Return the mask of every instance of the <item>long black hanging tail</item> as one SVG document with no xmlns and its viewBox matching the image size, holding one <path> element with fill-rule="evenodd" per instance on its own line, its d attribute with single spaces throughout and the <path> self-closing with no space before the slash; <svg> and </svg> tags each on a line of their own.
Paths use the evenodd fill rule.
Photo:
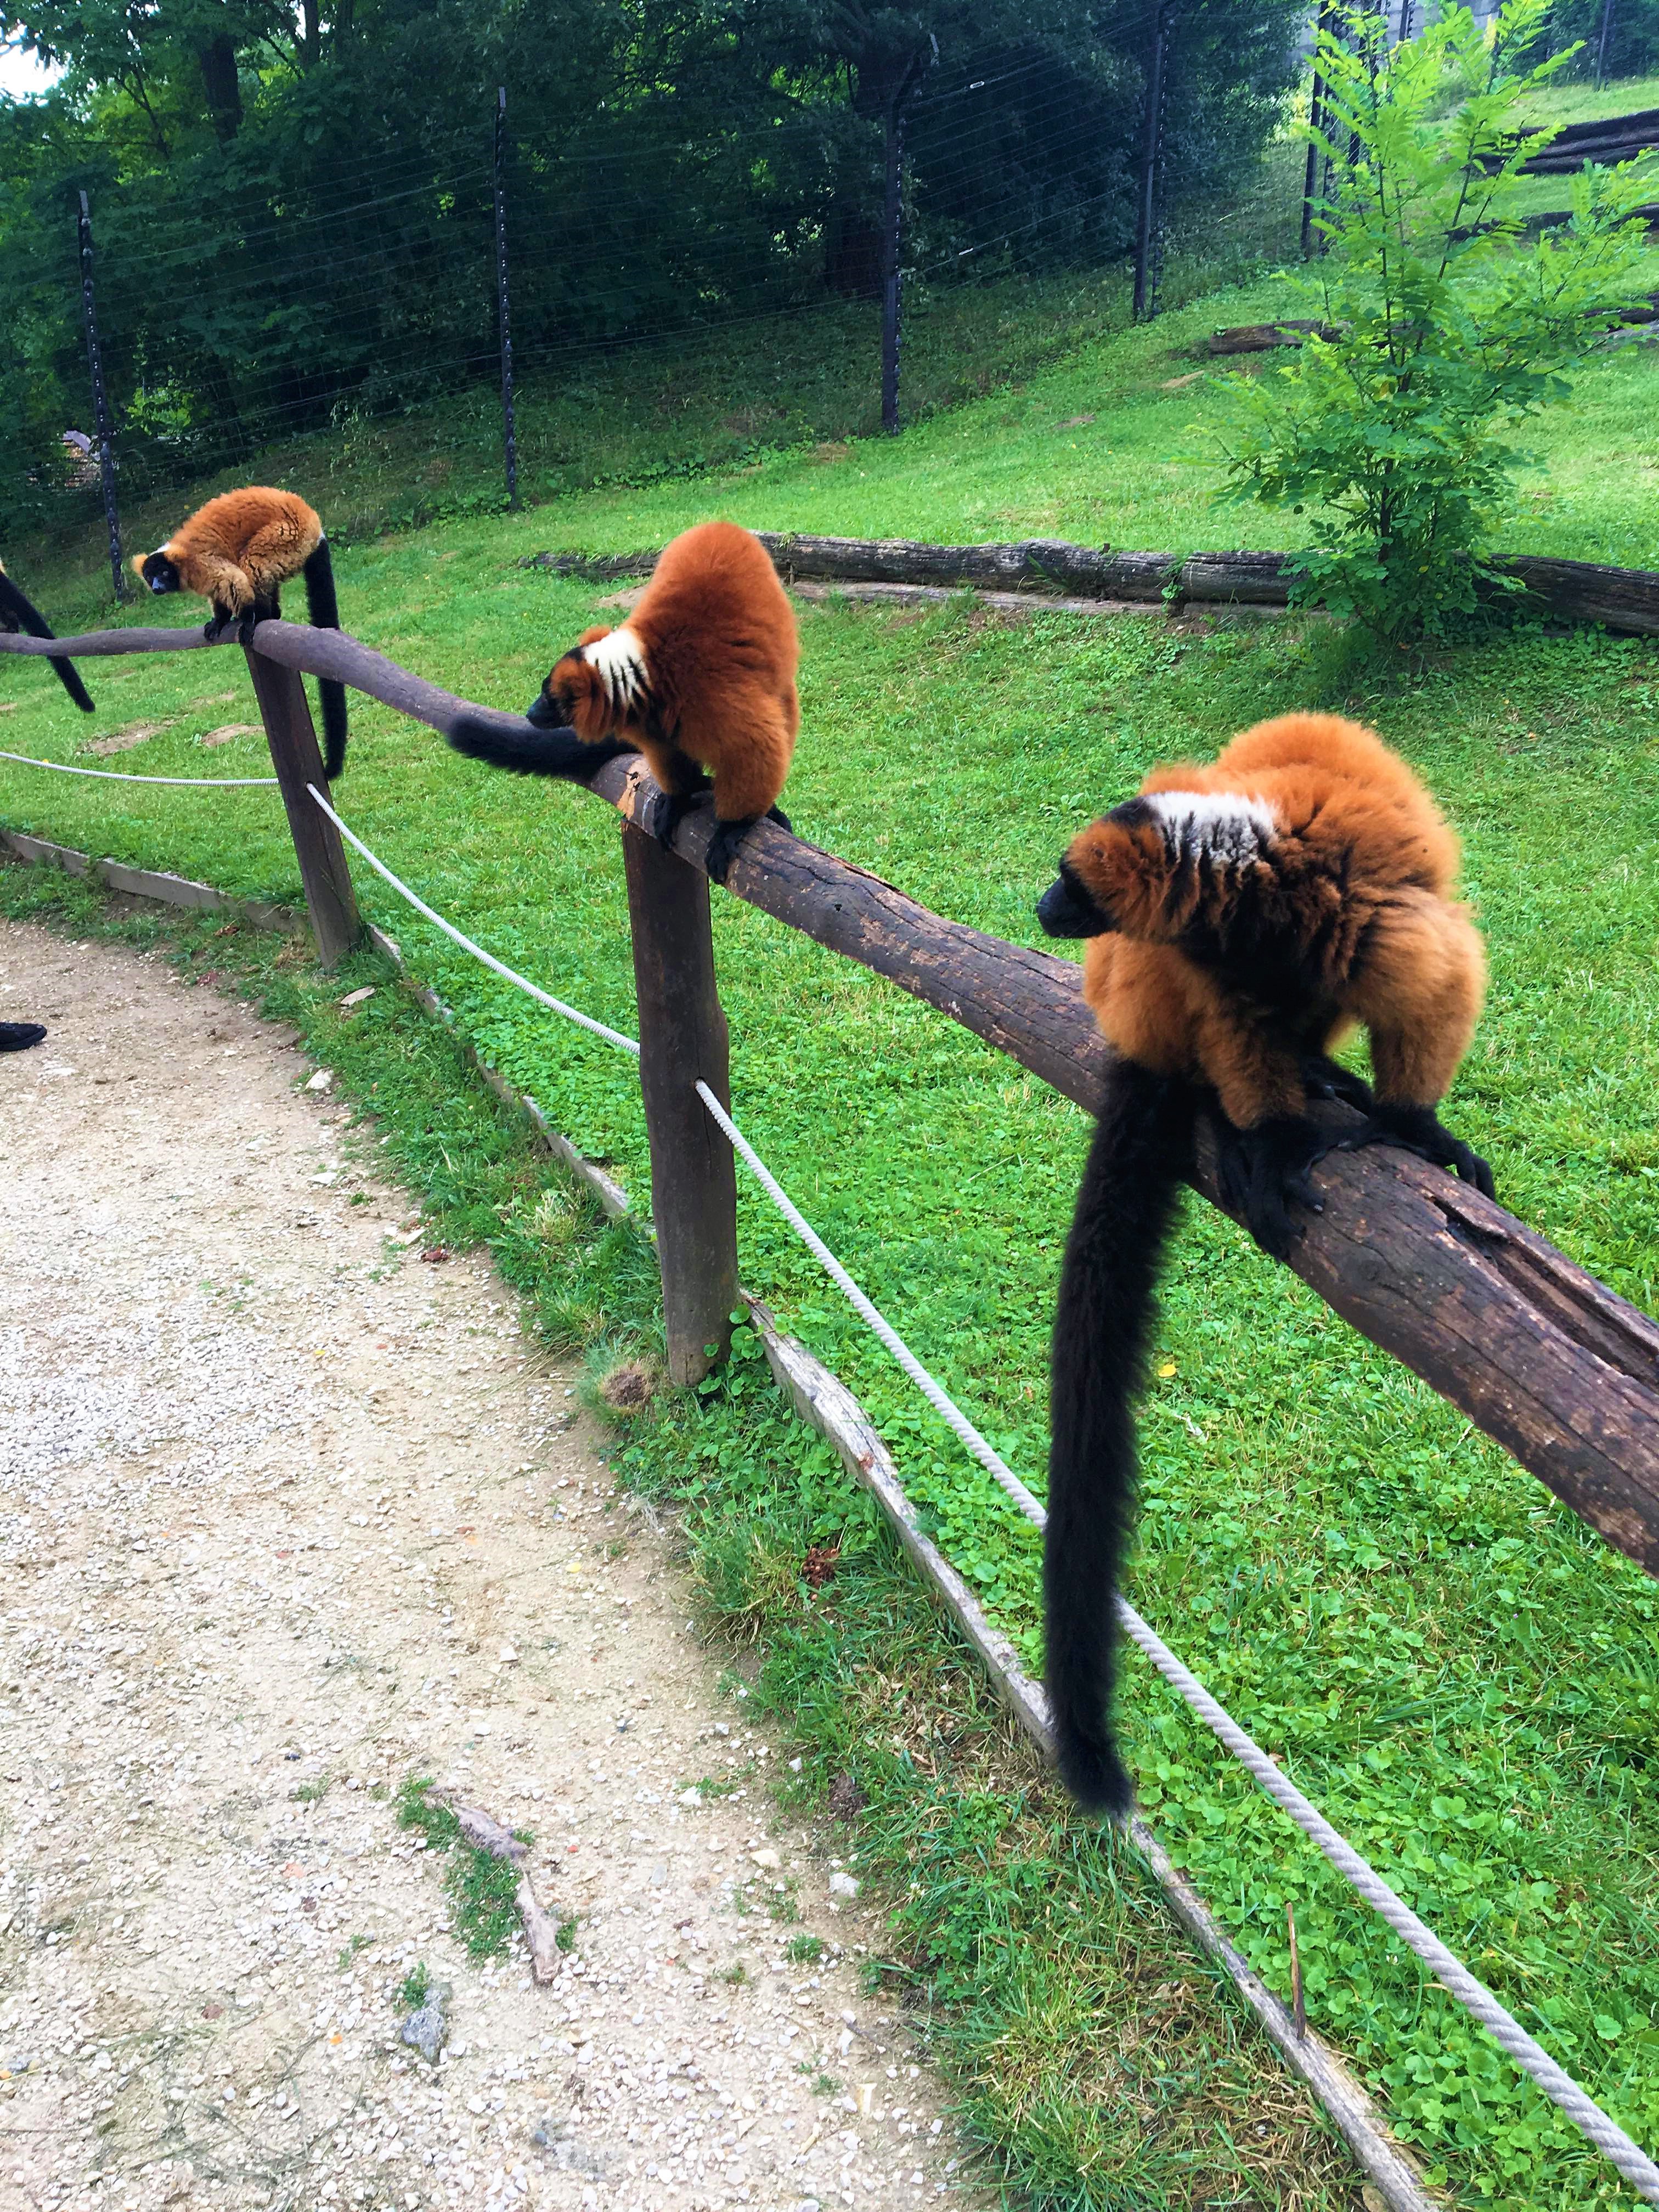
<svg viewBox="0 0 1659 2212">
<path fill-rule="evenodd" d="M 325 776 L 331 784 L 343 771 L 348 738 L 348 719 L 345 686 L 337 679 L 318 678 L 318 687 L 324 730 L 324 760 Z M 323 538 L 304 565 L 303 574 L 307 593 L 308 619 L 313 627 L 339 629 L 340 623 L 327 539 Z"/>
<path fill-rule="evenodd" d="M 42 616 L 5 573 L 0 569 L 0 611 L 13 618 L 8 627 L 18 625 L 28 635 L 50 641 L 55 635 Z M 94 703 L 71 660 L 54 656 L 51 664 L 72 702 L 84 713 L 94 712 Z"/>
<path fill-rule="evenodd" d="M 607 761 L 639 750 L 636 745 L 619 738 L 586 742 L 571 728 L 542 728 L 526 722 L 519 729 L 505 729 L 471 717 L 461 717 L 447 734 L 448 744 L 465 756 L 518 773 L 586 781 Z"/>
<path fill-rule="evenodd" d="M 1190 1158 L 1195 1099 L 1189 1087 L 1120 1060 L 1111 1071 L 1079 1191 L 1062 1268 L 1054 1333 L 1047 1528 L 1044 1555 L 1047 1681 L 1061 1778 L 1079 1804 L 1117 1816 L 1127 1811 L 1133 1793 L 1111 1725 L 1117 1635 L 1114 1601 L 1133 1523 L 1136 1498 L 1135 1431 L 1133 1409 L 1156 1311 L 1155 1290 L 1182 1175 Z"/>
</svg>

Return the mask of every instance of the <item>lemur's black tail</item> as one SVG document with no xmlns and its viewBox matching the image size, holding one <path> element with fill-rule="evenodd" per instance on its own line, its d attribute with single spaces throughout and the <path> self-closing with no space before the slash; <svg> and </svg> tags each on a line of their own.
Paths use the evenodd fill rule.
<svg viewBox="0 0 1659 2212">
<path fill-rule="evenodd" d="M 1083 1178 L 1062 1267 L 1053 1343 L 1050 1452 L 1044 1564 L 1047 1680 L 1062 1778 L 1079 1804 L 1117 1816 L 1127 1811 L 1133 1794 L 1111 1724 L 1117 1634 L 1114 1601 L 1134 1517 L 1136 1458 L 1133 1405 L 1156 1311 L 1155 1290 L 1181 1179 L 1190 1156 L 1195 1100 L 1189 1088 L 1121 1060 L 1112 1068 Z"/>
<path fill-rule="evenodd" d="M 19 627 L 29 635 L 51 640 L 55 635 L 42 616 L 3 571 L 0 571 L 0 611 L 11 618 L 5 627 Z M 71 660 L 54 657 L 51 664 L 72 702 L 84 713 L 94 712 L 94 703 Z"/>
<path fill-rule="evenodd" d="M 471 717 L 461 717 L 448 733 L 448 744 L 465 755 L 514 772 L 585 781 L 608 761 L 639 750 L 633 743 L 613 738 L 588 743 L 572 728 L 542 728 L 526 722 L 519 729 L 507 729 Z"/>
<path fill-rule="evenodd" d="M 326 778 L 331 784 L 343 772 L 348 738 L 348 718 L 345 686 L 337 679 L 318 678 L 318 688 L 324 728 L 324 763 Z M 313 628 L 340 628 L 337 598 L 327 540 L 323 538 L 307 560 L 303 571 L 307 593 L 308 620 Z"/>
</svg>

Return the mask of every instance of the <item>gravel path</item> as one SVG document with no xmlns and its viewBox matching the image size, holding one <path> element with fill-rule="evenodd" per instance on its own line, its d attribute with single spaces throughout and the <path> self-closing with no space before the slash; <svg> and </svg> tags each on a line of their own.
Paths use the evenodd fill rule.
<svg viewBox="0 0 1659 2212">
<path fill-rule="evenodd" d="M 902 2026 L 859 1992 L 858 1954 L 878 1939 L 861 1905 L 830 1893 L 836 1866 L 775 1809 L 766 1776 L 787 1751 L 746 1725 L 690 1629 L 668 1541 L 610 1485 L 563 1371 L 520 1338 L 514 1299 L 477 1256 L 426 1264 L 413 1205 L 374 1171 L 375 1151 L 280 1033 L 146 957 L 0 924 L 0 1013 L 47 1021 L 45 1046 L 0 1061 L 7 1200 L 0 1223 L 0 2207 L 645 2207 L 975 2204 L 939 2082 L 915 2062 Z M 529 1870 L 550 1912 L 580 1917 L 558 1980 L 535 1989 L 524 1956 L 479 1967 L 457 1941 L 435 1857 L 398 1826 L 390 1794 L 411 1771 L 434 1775 L 507 1823 L 536 1831 Z M 419 1962 L 448 1988 L 448 2045 L 435 2068 L 400 2041 L 399 1984 Z"/>
</svg>

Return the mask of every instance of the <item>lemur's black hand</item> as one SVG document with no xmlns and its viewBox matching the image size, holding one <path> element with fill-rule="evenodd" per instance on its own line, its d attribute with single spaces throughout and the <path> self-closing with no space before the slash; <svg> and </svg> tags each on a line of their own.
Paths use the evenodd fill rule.
<svg viewBox="0 0 1659 2212">
<path fill-rule="evenodd" d="M 1315 1124 L 1302 1116 L 1276 1116 L 1247 1130 L 1237 1130 L 1218 1115 L 1218 1171 L 1224 1204 L 1243 1216 L 1257 1243 L 1273 1258 L 1285 1260 L 1304 1228 L 1290 1212 L 1292 1201 L 1315 1213 L 1323 1212 L 1323 1204 L 1308 1171 L 1330 1146 Z"/>
<path fill-rule="evenodd" d="M 1394 1145 L 1451 1172 L 1489 1198 L 1495 1198 L 1494 1182 L 1489 1164 L 1467 1144 L 1445 1129 L 1432 1108 L 1385 1104 L 1373 1102 L 1365 1122 L 1338 1140 L 1338 1149 L 1354 1151 L 1378 1142 Z"/>
</svg>

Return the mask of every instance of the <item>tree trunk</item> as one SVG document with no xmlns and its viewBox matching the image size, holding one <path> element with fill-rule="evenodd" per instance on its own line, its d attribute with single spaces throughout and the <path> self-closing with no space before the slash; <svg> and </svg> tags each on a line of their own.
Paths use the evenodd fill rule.
<svg viewBox="0 0 1659 2212">
<path fill-rule="evenodd" d="M 226 34 L 212 38 L 198 48 L 198 58 L 203 80 L 209 118 L 220 141 L 228 143 L 238 135 L 243 116 L 234 41 Z"/>
<path fill-rule="evenodd" d="M 301 54 L 302 66 L 307 70 L 314 67 L 320 58 L 320 25 L 319 0 L 302 0 L 302 21 Z"/>
</svg>

